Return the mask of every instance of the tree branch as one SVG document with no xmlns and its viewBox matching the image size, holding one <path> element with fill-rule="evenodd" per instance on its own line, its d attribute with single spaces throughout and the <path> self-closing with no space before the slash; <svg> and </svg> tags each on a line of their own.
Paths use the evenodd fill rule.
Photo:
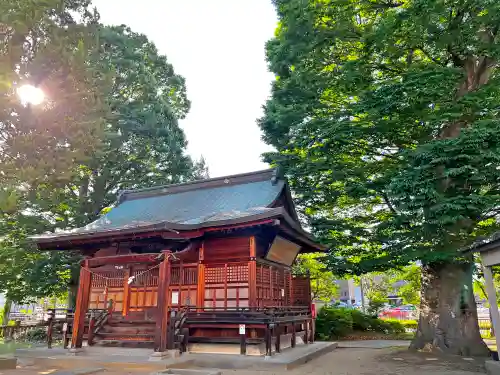
<svg viewBox="0 0 500 375">
<path fill-rule="evenodd" d="M 385 192 L 381 191 L 380 192 L 380 193 L 384 201 L 392 213 L 398 215 L 398 213 L 390 201 L 389 198 Z"/>
</svg>

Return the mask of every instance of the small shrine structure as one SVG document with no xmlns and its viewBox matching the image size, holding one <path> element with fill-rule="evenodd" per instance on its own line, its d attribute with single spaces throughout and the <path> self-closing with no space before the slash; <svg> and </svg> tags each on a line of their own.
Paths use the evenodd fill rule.
<svg viewBox="0 0 500 375">
<path fill-rule="evenodd" d="M 77 299 L 71 336 L 71 348 L 80 348 L 85 339 L 90 344 L 149 346 L 160 352 L 176 348 L 183 350 L 210 344 L 235 344 L 241 354 L 246 354 L 250 345 L 265 346 L 265 354 L 269 355 L 285 346 L 295 346 L 298 339 L 306 343 L 313 341 L 314 335 L 309 276 L 293 275 L 291 267 L 299 253 L 325 251 L 301 227 L 286 181 L 273 170 L 256 172 L 122 192 L 114 208 L 99 219 L 81 228 L 33 237 L 39 249 L 46 251 L 79 251 L 82 256 Z"/>
</svg>

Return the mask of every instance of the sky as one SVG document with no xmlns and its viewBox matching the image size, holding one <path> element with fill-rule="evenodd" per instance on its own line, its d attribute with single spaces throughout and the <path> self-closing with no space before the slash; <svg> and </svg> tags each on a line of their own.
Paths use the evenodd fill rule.
<svg viewBox="0 0 500 375">
<path fill-rule="evenodd" d="M 205 157 L 211 177 L 248 172 L 267 168 L 260 155 L 271 148 L 261 141 L 261 133 L 256 121 L 262 114 L 262 106 L 270 95 L 271 83 L 274 76 L 268 71 L 265 56 L 265 42 L 273 37 L 277 19 L 271 0 L 93 0 L 105 25 L 127 24 L 133 31 L 142 33 L 155 43 L 160 53 L 166 55 L 176 72 L 185 77 L 188 97 L 192 105 L 188 116 L 180 122 L 188 141 L 188 153 L 195 158 Z"/>
</svg>

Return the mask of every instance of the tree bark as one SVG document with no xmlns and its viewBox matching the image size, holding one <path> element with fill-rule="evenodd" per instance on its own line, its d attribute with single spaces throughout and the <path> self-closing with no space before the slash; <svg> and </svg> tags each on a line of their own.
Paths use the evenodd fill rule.
<svg viewBox="0 0 500 375">
<path fill-rule="evenodd" d="M 78 280 L 76 280 L 76 284 L 75 285 L 74 280 L 72 280 L 68 288 L 68 293 L 67 308 L 70 309 L 74 309 L 76 305 L 76 301 L 78 289 Z"/>
<path fill-rule="evenodd" d="M 4 325 L 8 325 L 9 321 L 9 318 L 12 306 L 12 301 L 7 297 L 5 301 L 5 302 L 2 314 L 2 324 Z"/>
<path fill-rule="evenodd" d="M 422 287 L 420 316 L 416 335 L 410 346 L 411 349 L 434 351 L 438 351 L 450 354 L 469 356 L 487 356 L 490 352 L 481 338 L 477 318 L 476 304 L 473 293 L 472 283 L 473 263 L 469 262 L 456 263 L 448 262 L 441 263 L 430 263 L 422 266 Z"/>
</svg>

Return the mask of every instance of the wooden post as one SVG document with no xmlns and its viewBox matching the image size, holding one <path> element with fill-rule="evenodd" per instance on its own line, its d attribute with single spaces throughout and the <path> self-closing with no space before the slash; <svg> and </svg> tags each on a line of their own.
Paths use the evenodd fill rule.
<svg viewBox="0 0 500 375">
<path fill-rule="evenodd" d="M 483 271 L 488 300 L 490 307 L 490 311 L 493 325 L 495 333 L 496 344 L 500 351 L 500 316 L 498 308 L 496 290 L 494 284 L 492 271 L 491 266 L 483 266 Z"/>
<path fill-rule="evenodd" d="M 240 354 L 242 355 L 246 355 L 246 334 L 240 334 Z"/>
<path fill-rule="evenodd" d="M 114 310 L 114 301 L 111 299 L 109 299 L 107 307 L 107 322 L 109 323 L 111 321 L 113 312 Z"/>
<path fill-rule="evenodd" d="M 62 328 L 63 336 L 62 334 L 63 348 L 66 349 L 67 349 L 68 345 L 68 331 L 69 327 L 67 318 L 66 318 Z"/>
<path fill-rule="evenodd" d="M 296 329 L 295 322 L 292 322 L 292 326 L 291 328 L 292 330 L 291 345 L 292 348 L 295 348 L 296 344 Z"/>
<path fill-rule="evenodd" d="M 306 320 L 304 324 L 304 344 L 309 344 L 309 320 Z"/>
<path fill-rule="evenodd" d="M 50 350 L 52 347 L 53 325 L 53 323 L 55 315 L 55 311 L 51 309 L 49 310 L 48 311 L 48 318 L 47 337 L 47 346 Z"/>
<path fill-rule="evenodd" d="M 278 323 L 275 328 L 275 332 L 276 336 L 275 341 L 275 349 L 276 353 L 280 353 L 281 351 L 281 327 Z"/>
<path fill-rule="evenodd" d="M 130 268 L 127 268 L 124 273 L 123 290 L 123 298 L 122 315 L 124 316 L 128 315 L 129 308 L 130 302 L 130 284 L 128 283 L 129 277 L 130 279 L 131 273 Z"/>
<path fill-rule="evenodd" d="M 249 270 L 248 272 L 249 276 L 249 307 L 256 307 L 257 300 L 256 295 L 257 291 L 256 278 L 257 280 L 256 263 L 256 252 L 255 237 L 251 236 L 249 240 L 250 242 L 250 259 L 248 264 Z"/>
<path fill-rule="evenodd" d="M 93 345 L 94 331 L 95 327 L 95 323 L 96 323 L 94 314 L 92 311 L 90 318 L 88 331 L 87 340 L 88 346 L 92 346 Z"/>
<path fill-rule="evenodd" d="M 266 326 L 265 333 L 265 338 L 266 352 L 266 356 L 272 356 L 272 338 L 270 325 L 269 324 Z"/>
<path fill-rule="evenodd" d="M 83 339 L 85 323 L 85 319 L 88 306 L 90 290 L 91 280 L 91 276 L 90 272 L 86 269 L 88 265 L 88 260 L 86 260 L 84 264 L 85 266 L 80 269 L 79 285 L 76 304 L 73 325 L 73 330 L 71 340 L 71 348 L 81 348 L 83 343 Z"/>
<path fill-rule="evenodd" d="M 156 327 L 155 350 L 159 352 L 164 352 L 167 347 L 168 316 L 169 312 L 169 278 L 170 274 L 169 259 L 168 259 L 170 252 L 168 251 L 163 251 L 164 259 L 159 268 L 158 300 L 158 316 L 156 320 Z"/>
<path fill-rule="evenodd" d="M 204 243 L 202 243 L 199 249 L 198 273 L 197 288 L 196 303 L 197 311 L 200 312 L 203 310 L 205 299 L 205 276 L 204 253 Z"/>
</svg>

